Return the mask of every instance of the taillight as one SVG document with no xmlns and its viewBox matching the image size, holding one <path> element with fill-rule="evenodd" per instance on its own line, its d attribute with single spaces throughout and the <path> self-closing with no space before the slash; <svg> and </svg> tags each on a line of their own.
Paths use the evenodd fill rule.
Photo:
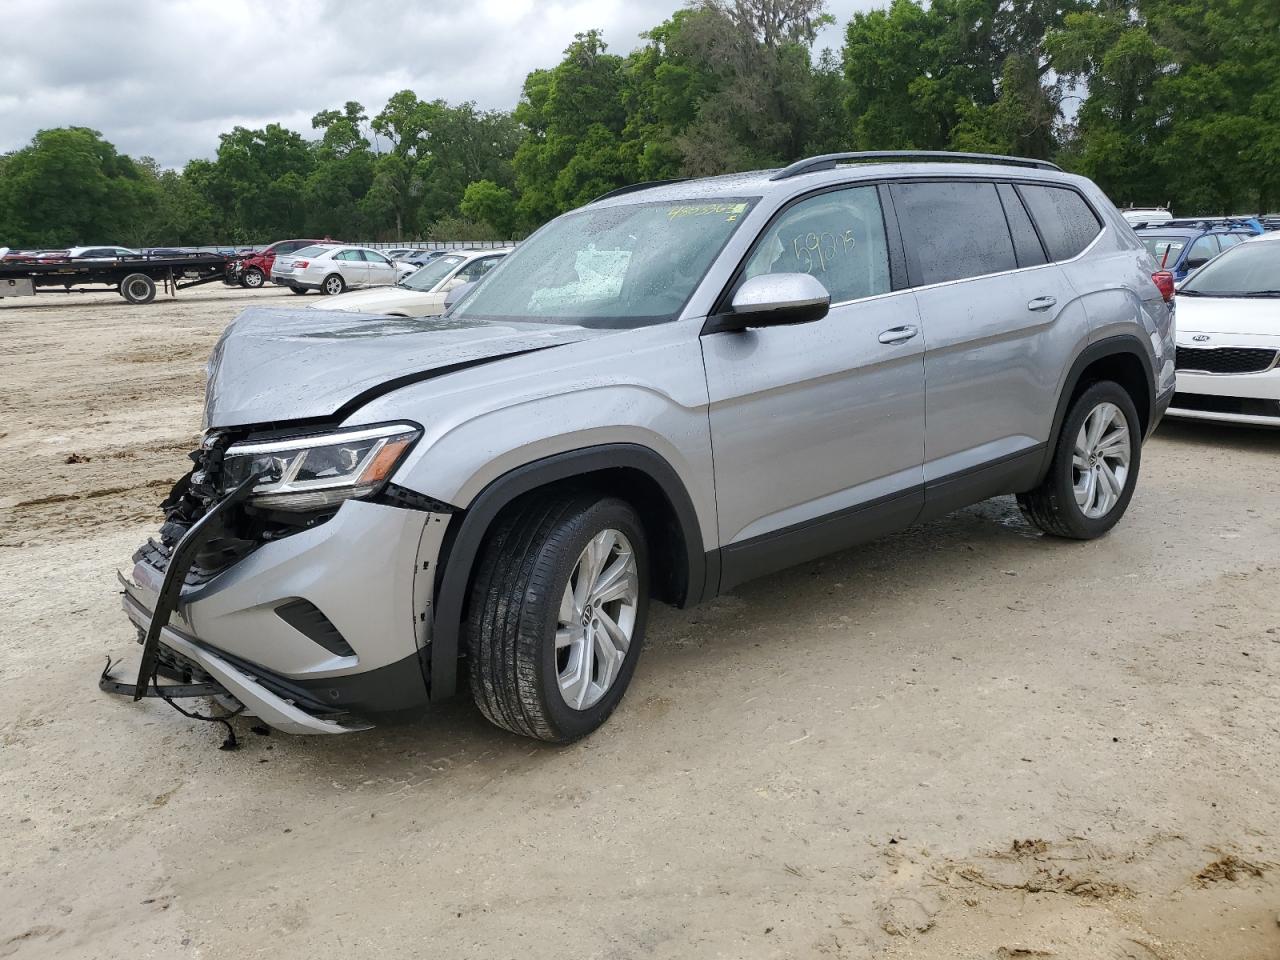
<svg viewBox="0 0 1280 960">
<path fill-rule="evenodd" d="M 309 266 L 309 261 L 303 260 L 294 261 L 294 268 L 304 269 Z M 1166 300 L 1171 298 L 1171 294 L 1166 296 Z M 1170 278 L 1171 283 L 1172 281 L 1172 275 L 1168 275 Z"/>
<path fill-rule="evenodd" d="M 1175 294 L 1175 282 L 1174 275 L 1168 271 L 1158 271 L 1152 274 L 1152 279 L 1162 296 L 1165 302 L 1173 302 Z"/>
</svg>

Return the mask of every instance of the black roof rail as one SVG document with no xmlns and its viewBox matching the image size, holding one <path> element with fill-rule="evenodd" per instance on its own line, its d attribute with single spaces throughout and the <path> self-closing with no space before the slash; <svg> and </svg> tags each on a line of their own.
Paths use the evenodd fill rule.
<svg viewBox="0 0 1280 960">
<path fill-rule="evenodd" d="M 1027 167 L 1061 172 L 1061 167 L 1046 160 L 989 154 L 941 151 L 884 150 L 836 153 L 817 156 L 797 161 L 770 176 L 771 181 L 783 180 L 804 174 L 833 168 L 841 164 L 892 160 L 996 163 L 1004 165 Z"/>
<path fill-rule="evenodd" d="M 593 199 L 590 203 L 595 203 L 607 199 L 664 185 L 682 182 L 688 178 L 674 178 L 641 182 L 617 188 L 607 192 Z"/>
</svg>

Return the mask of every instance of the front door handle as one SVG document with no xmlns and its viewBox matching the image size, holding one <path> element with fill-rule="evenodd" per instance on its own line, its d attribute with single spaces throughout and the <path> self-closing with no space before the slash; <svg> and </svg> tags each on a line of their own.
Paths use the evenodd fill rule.
<svg viewBox="0 0 1280 960">
<path fill-rule="evenodd" d="M 909 325 L 899 327 L 887 330 L 880 333 L 878 339 L 881 344 L 894 345 L 905 343 L 915 337 L 919 332 L 917 327 Z"/>
<path fill-rule="evenodd" d="M 1027 305 L 1027 309 L 1031 311 L 1042 311 L 1047 310 L 1055 306 L 1057 302 L 1055 297 L 1051 296 L 1043 296 L 1030 300 Z"/>
</svg>

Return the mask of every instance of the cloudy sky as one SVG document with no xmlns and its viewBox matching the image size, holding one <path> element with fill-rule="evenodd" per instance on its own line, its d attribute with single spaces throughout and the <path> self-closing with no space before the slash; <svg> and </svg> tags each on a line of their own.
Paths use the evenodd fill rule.
<svg viewBox="0 0 1280 960">
<path fill-rule="evenodd" d="M 525 76 L 532 68 L 553 65 L 577 31 L 601 27 L 612 52 L 625 53 L 638 45 L 638 35 L 679 9 L 682 0 L 463 0 L 459 2 L 368 0 L 134 0 L 123 4 L 92 0 L 0 0 L 7 37 L 0 61 L 0 153 L 24 146 L 38 129 L 68 125 L 92 126 L 130 155 L 152 155 L 168 167 L 215 153 L 218 134 L 237 124 L 255 127 L 276 121 L 310 135 L 310 116 L 354 98 L 374 112 L 397 90 L 410 88 L 425 99 L 474 100 L 483 108 L 512 108 Z M 854 10 L 886 5 L 887 0 L 827 0 L 840 25 L 826 30 L 817 47 L 840 47 L 842 28 Z"/>
</svg>

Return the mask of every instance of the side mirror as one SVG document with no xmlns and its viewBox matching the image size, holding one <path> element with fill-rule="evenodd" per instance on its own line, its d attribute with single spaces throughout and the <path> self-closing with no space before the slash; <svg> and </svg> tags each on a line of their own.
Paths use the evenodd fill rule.
<svg viewBox="0 0 1280 960">
<path fill-rule="evenodd" d="M 730 331 L 814 322 L 826 316 L 830 306 L 830 294 L 820 281 L 806 273 L 778 273 L 756 276 L 744 282 L 734 294 L 730 311 L 715 318 L 713 331 Z"/>
<path fill-rule="evenodd" d="M 463 283 L 450 289 L 446 295 L 444 302 L 444 309 L 446 313 L 451 310 L 454 306 L 469 295 L 476 286 L 476 280 L 468 283 Z"/>
</svg>

